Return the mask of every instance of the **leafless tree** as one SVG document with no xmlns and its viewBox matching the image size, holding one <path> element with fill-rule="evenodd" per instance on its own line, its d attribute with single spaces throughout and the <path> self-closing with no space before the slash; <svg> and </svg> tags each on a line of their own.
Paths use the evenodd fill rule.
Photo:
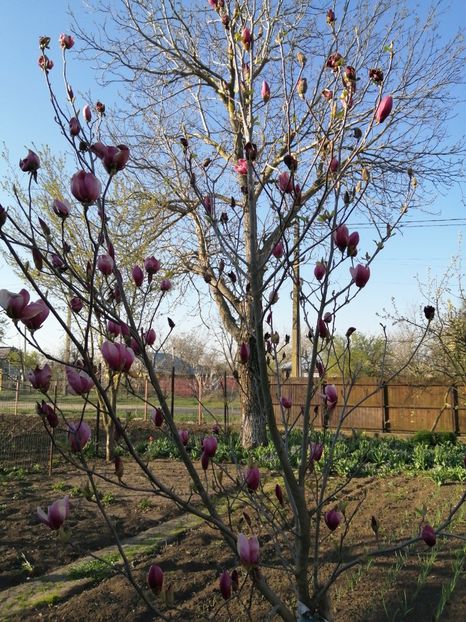
<svg viewBox="0 0 466 622">
<path fill-rule="evenodd" d="M 207 283 L 223 325 L 239 345 L 264 340 L 256 330 L 251 290 L 264 296 L 260 316 L 269 314 L 269 299 L 285 279 L 294 275 L 290 259 L 280 261 L 280 275 L 270 258 L 272 248 L 281 239 L 291 252 L 299 242 L 299 260 L 306 263 L 324 256 L 322 249 L 336 227 L 356 214 L 373 224 L 377 245 L 384 246 L 401 214 L 413 204 L 409 187 L 417 187 L 421 206 L 439 190 L 455 183 L 461 172 L 462 143 L 447 138 L 445 126 L 454 109 L 455 94 L 462 79 L 464 49 L 460 34 L 443 43 L 438 31 L 438 7 L 430 9 L 422 22 L 415 20 L 404 1 L 336 2 L 334 19 L 326 19 L 327 3 L 271 1 L 235 3 L 228 0 L 185 4 L 169 0 L 122 0 L 107 6 L 100 2 L 92 8 L 103 17 L 99 32 L 95 34 L 75 24 L 76 31 L 87 44 L 87 53 L 99 61 L 103 84 L 116 80 L 124 86 L 126 100 L 117 122 L 124 121 L 134 157 L 134 171 L 149 193 L 165 189 L 161 208 L 178 224 L 167 232 L 178 270 L 196 275 Z M 237 368 L 242 390 L 243 441 L 247 446 L 264 442 L 266 404 L 262 403 L 257 383 L 257 360 Z M 347 290 L 339 297 L 313 300 L 312 329 L 327 305 L 335 311 L 347 301 Z M 375 123 L 374 113 L 383 96 L 392 95 L 395 109 L 383 124 Z M 277 189 L 278 176 L 290 169 L 292 191 L 287 195 Z M 234 166 L 242 159 L 248 159 L 247 174 L 235 172 Z M 300 226 L 299 239 L 291 235 L 298 222 Z M 338 171 L 329 171 L 331 161 L 338 161 Z M 315 287 L 303 293 L 310 302 Z M 326 258 L 331 264 L 338 257 L 332 253 Z"/>
</svg>

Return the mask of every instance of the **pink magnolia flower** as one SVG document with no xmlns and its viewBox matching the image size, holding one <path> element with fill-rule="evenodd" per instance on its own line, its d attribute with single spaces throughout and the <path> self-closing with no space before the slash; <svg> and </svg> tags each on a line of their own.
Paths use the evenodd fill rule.
<svg viewBox="0 0 466 622">
<path fill-rule="evenodd" d="M 67 200 L 63 200 L 55 199 L 53 202 L 52 207 L 53 211 L 56 215 L 64 220 L 69 216 L 71 209 L 71 204 Z"/>
<path fill-rule="evenodd" d="M 55 428 L 59 425 L 59 420 L 54 408 L 48 404 L 42 399 L 41 403 L 37 402 L 36 407 L 37 413 L 42 417 L 46 417 L 47 421 L 51 428 Z"/>
<path fill-rule="evenodd" d="M 246 27 L 242 29 L 241 40 L 246 51 L 249 51 L 250 49 L 251 44 L 252 40 L 252 36 L 250 30 Z"/>
<path fill-rule="evenodd" d="M 59 42 L 61 47 L 64 49 L 68 50 L 72 48 L 73 47 L 75 42 L 73 37 L 71 35 L 65 34 L 61 34 L 59 38 Z"/>
<path fill-rule="evenodd" d="M 240 346 L 239 353 L 240 363 L 245 364 L 249 361 L 250 355 L 250 348 L 248 344 L 244 342 L 242 342 Z"/>
<path fill-rule="evenodd" d="M 142 269 L 139 265 L 135 265 L 132 270 L 132 277 L 134 282 L 137 287 L 141 287 L 143 283 L 144 278 L 144 274 Z"/>
<path fill-rule="evenodd" d="M 330 336 L 330 332 L 327 324 L 323 319 L 319 319 L 317 325 L 317 331 L 321 339 L 328 339 Z"/>
<path fill-rule="evenodd" d="M 147 577 L 147 583 L 149 587 L 155 594 L 159 594 L 162 590 L 164 579 L 164 574 L 162 570 L 158 565 L 152 564 L 149 569 Z"/>
<path fill-rule="evenodd" d="M 335 244 L 342 253 L 347 247 L 349 235 L 349 231 L 347 225 L 339 225 L 333 233 L 333 239 Z"/>
<path fill-rule="evenodd" d="M 162 279 L 162 281 L 160 283 L 160 290 L 163 292 L 167 292 L 171 290 L 172 289 L 172 285 L 170 280 L 168 279 Z"/>
<path fill-rule="evenodd" d="M 204 451 L 203 451 L 201 455 L 201 465 L 204 471 L 207 471 L 209 465 L 209 461 L 210 459 L 208 454 Z"/>
<path fill-rule="evenodd" d="M 92 117 L 92 113 L 91 108 L 89 105 L 90 104 L 85 104 L 82 110 L 83 119 L 84 117 L 85 121 L 89 123 L 91 121 Z"/>
<path fill-rule="evenodd" d="M 247 487 L 249 491 L 253 492 L 257 490 L 259 486 L 260 482 L 260 472 L 257 466 L 249 467 L 246 472 L 245 478 L 245 482 Z"/>
<path fill-rule="evenodd" d="M 13 293 L 5 289 L 0 289 L 0 305 L 5 311 L 8 317 L 14 320 L 20 319 L 25 308 L 28 304 L 30 299 L 29 293 L 23 288 L 19 293 Z"/>
<path fill-rule="evenodd" d="M 108 254 L 104 254 L 99 256 L 97 260 L 97 267 L 102 274 L 108 277 L 112 272 L 114 268 L 114 261 L 112 257 Z"/>
<path fill-rule="evenodd" d="M 125 145 L 107 146 L 100 142 L 99 142 L 92 145 L 90 149 L 102 162 L 105 169 L 111 176 L 125 168 L 130 156 L 129 148 Z"/>
<path fill-rule="evenodd" d="M 234 167 L 235 172 L 236 172 L 241 175 L 247 175 L 248 167 L 247 160 L 245 159 L 239 159 Z"/>
<path fill-rule="evenodd" d="M 51 261 L 52 267 L 58 270 L 64 268 L 64 262 L 61 257 L 57 254 L 52 252 L 51 257 Z"/>
<path fill-rule="evenodd" d="M 309 461 L 312 466 L 314 462 L 319 462 L 322 456 L 323 450 L 324 447 L 322 443 L 318 443 L 311 442 L 310 444 L 310 448 Z"/>
<path fill-rule="evenodd" d="M 204 452 L 206 453 L 208 457 L 214 457 L 217 449 L 218 441 L 217 443 L 217 438 L 214 436 L 208 436 L 203 439 L 202 444 L 203 453 Z"/>
<path fill-rule="evenodd" d="M 64 498 L 57 500 L 50 505 L 46 514 L 39 506 L 37 509 L 37 514 L 39 521 L 47 526 L 52 530 L 56 530 L 60 529 L 69 515 L 69 497 L 65 496 Z"/>
<path fill-rule="evenodd" d="M 261 89 L 261 96 L 265 104 L 266 103 L 267 103 L 270 99 L 271 94 L 269 84 L 265 81 L 263 81 Z"/>
<path fill-rule="evenodd" d="M 338 395 L 337 390 L 335 385 L 331 384 L 327 384 L 324 388 L 324 393 L 323 395 L 325 403 L 328 409 L 331 410 L 336 406 L 338 399 Z"/>
<path fill-rule="evenodd" d="M 189 434 L 188 430 L 184 429 L 182 429 L 178 431 L 179 437 L 183 445 L 185 446 L 188 444 L 189 438 Z"/>
<path fill-rule="evenodd" d="M 232 591 L 232 582 L 230 574 L 225 569 L 220 576 L 219 582 L 219 586 L 222 597 L 226 600 L 230 598 Z"/>
<path fill-rule="evenodd" d="M 278 182 L 278 186 L 280 191 L 286 194 L 291 194 L 293 191 L 293 183 L 289 173 L 285 172 L 284 172 L 279 175 Z"/>
<path fill-rule="evenodd" d="M 164 419 L 163 412 L 160 408 L 154 408 L 152 411 L 151 415 L 151 419 L 155 427 L 161 427 Z"/>
<path fill-rule="evenodd" d="M 146 271 L 149 275 L 153 275 L 157 273 L 160 269 L 161 266 L 159 261 L 153 256 L 149 257 L 144 260 L 144 267 Z"/>
<path fill-rule="evenodd" d="M 81 127 L 79 121 L 76 117 L 72 117 L 69 122 L 69 125 L 70 135 L 74 137 L 78 135 L 81 130 Z"/>
<path fill-rule="evenodd" d="M 86 394 L 91 390 L 94 385 L 93 381 L 87 373 L 83 370 L 78 370 L 67 366 L 66 371 L 68 384 L 71 392 L 76 395 L 82 395 Z"/>
<path fill-rule="evenodd" d="M 53 68 L 54 64 L 54 62 L 45 55 L 41 55 L 38 60 L 38 64 L 41 70 L 48 72 L 49 71 Z"/>
<path fill-rule="evenodd" d="M 333 157 L 330 162 L 329 165 L 329 171 L 332 173 L 336 173 L 338 170 L 340 165 L 339 160 L 335 157 Z"/>
<path fill-rule="evenodd" d="M 284 505 L 284 501 L 283 492 L 281 486 L 277 483 L 275 487 L 275 495 L 279 503 L 283 508 Z"/>
<path fill-rule="evenodd" d="M 333 99 L 333 91 L 332 91 L 328 89 L 323 89 L 322 94 L 323 97 L 329 101 Z"/>
<path fill-rule="evenodd" d="M 357 255 L 357 245 L 359 244 L 360 238 L 359 234 L 356 230 L 348 236 L 347 243 L 347 252 L 348 256 L 353 257 Z"/>
<path fill-rule="evenodd" d="M 436 533 L 434 529 L 428 524 L 426 524 L 423 528 L 421 534 L 421 536 L 424 541 L 429 547 L 433 547 L 436 543 Z"/>
<path fill-rule="evenodd" d="M 272 250 L 272 253 L 275 258 L 279 259 L 283 256 L 284 252 L 284 246 L 282 241 L 278 241 L 274 246 Z"/>
<path fill-rule="evenodd" d="M 385 96 L 380 102 L 378 106 L 376 111 L 375 116 L 377 123 L 381 123 L 388 117 L 392 110 L 393 104 L 393 98 L 390 96 Z"/>
<path fill-rule="evenodd" d="M 317 280 L 320 281 L 325 277 L 326 273 L 326 267 L 324 263 L 322 262 L 317 262 L 314 269 L 314 275 Z"/>
<path fill-rule="evenodd" d="M 101 345 L 101 352 L 103 357 L 109 368 L 113 371 L 129 372 L 135 358 L 133 350 L 123 344 L 106 341 Z"/>
<path fill-rule="evenodd" d="M 41 299 L 32 303 L 31 303 L 24 308 L 21 314 L 21 322 L 31 331 L 39 330 L 49 314 L 50 310 L 46 302 Z"/>
<path fill-rule="evenodd" d="M 50 386 L 52 373 L 49 365 L 45 364 L 43 368 L 36 366 L 36 368 L 28 373 L 28 379 L 33 387 L 38 390 L 42 391 L 44 394 L 48 391 Z"/>
<path fill-rule="evenodd" d="M 291 409 L 292 405 L 292 400 L 284 396 L 283 395 L 280 399 L 280 403 L 283 408 L 288 410 Z"/>
<path fill-rule="evenodd" d="M 327 526 L 331 531 L 335 531 L 343 520 L 343 516 L 342 513 L 334 509 L 332 509 L 324 514 L 324 521 Z"/>
<path fill-rule="evenodd" d="M 101 186 L 100 182 L 93 173 L 81 170 L 73 175 L 71 182 L 71 192 L 76 199 L 85 205 L 89 205 L 95 202 L 100 195 L 101 191 Z"/>
<path fill-rule="evenodd" d="M 20 160 L 19 165 L 20 169 L 24 172 L 29 172 L 35 174 L 40 166 L 40 160 L 37 154 L 33 151 L 29 149 L 26 157 Z"/>
<path fill-rule="evenodd" d="M 91 435 L 91 428 L 84 420 L 77 422 L 73 422 L 68 425 L 68 441 L 70 445 L 71 451 L 75 453 L 81 451 L 86 445 L 90 439 Z"/>
<path fill-rule="evenodd" d="M 356 267 L 351 267 L 350 271 L 353 281 L 357 287 L 362 288 L 366 285 L 370 277 L 370 270 L 369 266 L 365 266 L 359 263 Z"/>
<path fill-rule="evenodd" d="M 237 545 L 237 550 L 241 563 L 247 568 L 256 567 L 259 563 L 260 551 L 259 541 L 256 535 L 248 539 L 244 534 L 240 533 L 238 536 Z"/>
<path fill-rule="evenodd" d="M 107 322 L 107 332 L 115 337 L 118 337 L 121 333 L 122 331 L 121 324 L 110 319 Z"/>
<path fill-rule="evenodd" d="M 148 346 L 152 346 L 154 343 L 156 339 L 156 334 L 155 330 L 151 328 L 145 334 L 144 338 L 145 342 Z"/>
</svg>

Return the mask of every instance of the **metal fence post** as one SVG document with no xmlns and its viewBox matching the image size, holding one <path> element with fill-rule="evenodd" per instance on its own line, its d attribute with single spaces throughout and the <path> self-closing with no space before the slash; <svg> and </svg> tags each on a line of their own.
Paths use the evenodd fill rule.
<svg viewBox="0 0 466 622">
<path fill-rule="evenodd" d="M 390 413 L 388 393 L 388 386 L 386 382 L 383 382 L 382 388 L 383 392 L 383 421 L 382 432 L 390 432 Z"/>
</svg>

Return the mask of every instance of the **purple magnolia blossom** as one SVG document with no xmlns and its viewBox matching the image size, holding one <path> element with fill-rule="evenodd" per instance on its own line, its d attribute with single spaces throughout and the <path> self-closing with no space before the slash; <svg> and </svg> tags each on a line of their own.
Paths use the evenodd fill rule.
<svg viewBox="0 0 466 622">
<path fill-rule="evenodd" d="M 366 285 L 370 277 L 370 270 L 369 266 L 365 266 L 359 263 L 356 267 L 351 267 L 350 271 L 353 281 L 357 287 L 362 288 Z"/>
<path fill-rule="evenodd" d="M 254 466 L 248 468 L 246 472 L 245 478 L 245 482 L 247 487 L 249 491 L 253 492 L 257 490 L 259 486 L 260 482 L 260 472 L 258 467 Z"/>
<path fill-rule="evenodd" d="M 89 205 L 95 202 L 101 193 L 101 186 L 100 182 L 93 173 L 81 170 L 74 174 L 71 180 L 71 192 L 76 199 L 85 205 Z"/>
<path fill-rule="evenodd" d="M 217 444 L 218 446 L 217 438 L 214 436 L 206 436 L 202 441 L 202 446 L 203 452 L 205 452 L 209 458 L 214 457 L 217 450 Z"/>
<path fill-rule="evenodd" d="M 78 370 L 67 366 L 66 371 L 68 384 L 71 392 L 76 395 L 82 395 L 86 394 L 91 390 L 94 385 L 93 381 L 87 373 L 83 370 Z"/>
<path fill-rule="evenodd" d="M 23 172 L 29 172 L 35 174 L 40 166 L 40 160 L 37 154 L 33 151 L 29 149 L 26 157 L 20 160 L 19 164 L 20 168 Z"/>
<path fill-rule="evenodd" d="M 37 514 L 39 521 L 53 530 L 57 530 L 61 528 L 64 522 L 69 517 L 69 497 L 65 496 L 64 498 L 57 500 L 50 505 L 46 514 L 39 506 L 37 509 Z"/>
<path fill-rule="evenodd" d="M 133 350 L 125 345 L 118 343 L 114 343 L 110 341 L 105 341 L 101 347 L 101 352 L 103 357 L 109 368 L 113 371 L 129 372 L 135 358 Z"/>
<path fill-rule="evenodd" d="M 153 592 L 157 594 L 161 592 L 163 585 L 164 578 L 164 574 L 162 570 L 159 565 L 152 564 L 149 569 L 147 577 L 147 583 L 149 587 Z"/>
<path fill-rule="evenodd" d="M 423 528 L 421 534 L 421 536 L 424 541 L 429 547 L 433 547 L 436 543 L 436 533 L 434 529 L 428 524 L 426 524 Z"/>
<path fill-rule="evenodd" d="M 21 319 L 23 311 L 28 304 L 30 299 L 29 293 L 24 288 L 18 293 L 13 293 L 5 289 L 0 289 L 0 305 L 5 311 L 7 316 L 13 320 L 17 320 Z"/>
<path fill-rule="evenodd" d="M 101 160 L 105 169 L 109 175 L 113 175 L 125 168 L 130 156 L 129 148 L 125 145 L 107 146 L 100 142 L 97 142 L 91 146 L 90 150 Z"/>
<path fill-rule="evenodd" d="M 324 514 L 324 521 L 327 526 L 331 531 L 335 531 L 343 520 L 343 516 L 342 513 L 334 509 L 332 509 Z"/>
<path fill-rule="evenodd" d="M 42 391 L 44 394 L 48 391 L 50 386 L 52 373 L 49 365 L 45 364 L 43 368 L 36 366 L 36 368 L 28 373 L 28 379 L 33 387 L 38 390 Z"/>
<path fill-rule="evenodd" d="M 238 536 L 237 545 L 237 551 L 241 562 L 247 569 L 258 565 L 260 554 L 260 548 L 257 536 L 254 536 L 248 539 L 244 534 L 240 533 Z"/>
<path fill-rule="evenodd" d="M 225 569 L 220 576 L 219 582 L 219 586 L 222 597 L 226 600 L 230 598 L 232 591 L 232 580 L 230 574 Z"/>
<path fill-rule="evenodd" d="M 390 96 L 385 96 L 380 102 L 378 106 L 376 111 L 375 116 L 377 123 L 381 123 L 388 117 L 392 110 L 393 104 L 393 98 Z"/>
<path fill-rule="evenodd" d="M 70 445 L 71 451 L 75 453 L 81 451 L 85 447 L 89 440 L 91 436 L 91 429 L 89 425 L 84 421 L 79 421 L 68 424 L 68 441 Z"/>
<path fill-rule="evenodd" d="M 144 278 L 144 274 L 142 269 L 139 265 L 135 265 L 132 270 L 132 277 L 134 282 L 137 287 L 141 287 L 143 283 Z"/>
</svg>

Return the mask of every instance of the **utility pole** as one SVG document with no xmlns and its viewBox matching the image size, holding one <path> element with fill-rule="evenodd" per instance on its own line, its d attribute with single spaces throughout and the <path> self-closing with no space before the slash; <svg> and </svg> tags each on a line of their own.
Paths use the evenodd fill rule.
<svg viewBox="0 0 466 622">
<path fill-rule="evenodd" d="M 300 315 L 300 291 L 301 287 L 300 280 L 300 265 L 299 252 L 300 230 L 299 221 L 296 220 L 294 226 L 294 248 L 293 271 L 292 315 L 292 325 L 291 344 L 292 348 L 291 359 L 291 377 L 301 377 L 301 338 Z"/>
</svg>

